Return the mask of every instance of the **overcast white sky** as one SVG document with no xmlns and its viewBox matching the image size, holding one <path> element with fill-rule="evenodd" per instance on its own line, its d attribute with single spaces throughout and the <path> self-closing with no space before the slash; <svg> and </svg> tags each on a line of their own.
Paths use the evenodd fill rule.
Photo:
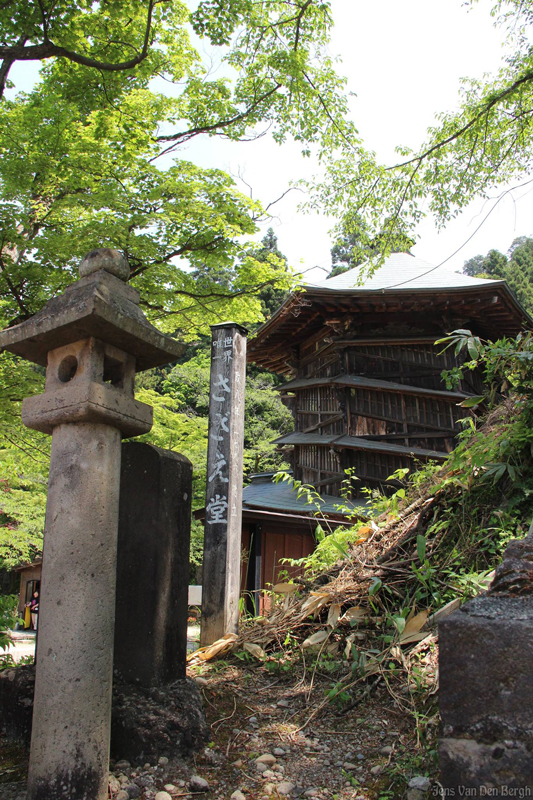
<svg viewBox="0 0 533 800">
<path fill-rule="evenodd" d="M 342 59 L 339 69 L 348 78 L 349 89 L 357 94 L 352 103 L 353 118 L 368 147 L 389 163 L 394 160 L 394 146 L 402 144 L 416 148 L 422 141 L 437 112 L 457 107 L 460 77 L 481 77 L 484 73 L 495 71 L 501 62 L 504 32 L 494 27 L 490 12 L 493 0 L 481 0 L 469 10 L 461 0 L 434 2 L 426 0 L 331 0 L 335 25 L 330 50 Z M 466 243 L 494 203 L 476 203 L 439 234 L 429 218 L 419 227 L 420 239 L 413 250 L 414 254 L 434 264 L 439 264 L 460 249 L 447 263 L 447 268 L 460 270 L 465 259 L 495 247 L 505 253 L 516 236 L 533 234 L 533 188 L 528 187 L 503 198 L 470 241 Z M 278 146 L 267 136 L 251 143 L 233 143 L 213 138 L 194 139 L 177 154 L 206 167 L 218 167 L 235 175 L 242 175 L 256 197 L 266 205 L 283 194 L 291 181 L 315 173 L 316 164 L 301 157 L 296 144 Z M 262 228 L 274 227 L 282 250 L 294 268 L 308 270 L 318 265 L 329 269 L 331 241 L 328 232 L 335 221 L 316 215 L 305 215 L 297 209 L 302 197 L 293 192 L 274 207 L 276 217 Z M 37 64 L 17 64 L 13 76 L 19 88 L 30 88 L 37 73 Z M 306 273 L 309 280 L 322 280 L 326 272 L 315 271 Z"/>
<path fill-rule="evenodd" d="M 339 68 L 348 79 L 350 89 L 357 94 L 352 103 L 353 118 L 368 147 L 389 163 L 394 160 L 394 146 L 401 144 L 415 147 L 424 140 L 427 127 L 433 123 L 436 112 L 455 109 L 457 103 L 460 77 L 481 77 L 486 72 L 495 71 L 501 63 L 504 32 L 494 27 L 490 12 L 492 1 L 482 0 L 469 11 L 461 0 L 448 0 L 439 3 L 426 0 L 382 0 L 371 2 L 359 0 L 332 0 L 335 23 L 330 51 L 343 59 Z M 184 156 L 207 166 L 217 166 L 235 175 L 242 174 L 253 189 L 254 196 L 266 204 L 281 195 L 291 181 L 315 171 L 315 165 L 300 156 L 298 147 L 289 144 L 279 147 L 266 137 L 254 142 L 236 144 L 218 140 L 196 140 L 181 151 Z M 294 267 L 308 269 L 317 265 L 329 268 L 331 241 L 328 233 L 334 221 L 323 217 L 305 215 L 297 210 L 300 199 L 296 192 L 275 206 L 276 218 L 270 223 L 276 230 L 280 247 Z M 446 265 L 460 271 L 465 259 L 494 247 L 505 252 L 517 236 L 533 234 L 533 189 L 527 188 L 502 199 L 480 230 Z M 434 264 L 444 261 L 467 241 L 493 204 L 477 203 L 439 234 L 430 219 L 421 224 L 419 242 L 413 250 L 414 254 Z M 321 280 L 326 273 L 315 272 L 306 274 L 310 280 Z"/>
</svg>

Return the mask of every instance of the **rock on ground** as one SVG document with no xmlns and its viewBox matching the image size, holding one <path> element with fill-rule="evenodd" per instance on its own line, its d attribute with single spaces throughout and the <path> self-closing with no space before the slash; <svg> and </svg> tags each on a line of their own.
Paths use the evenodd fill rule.
<svg viewBox="0 0 533 800">
<path fill-rule="evenodd" d="M 193 680 L 187 679 L 159 688 L 145 689 L 126 684 L 114 685 L 111 738 L 111 756 L 121 758 L 155 760 L 161 756 L 174 758 L 177 754 L 186 755 L 198 750 L 209 741 L 210 736 L 198 687 Z"/>
<path fill-rule="evenodd" d="M 196 775 L 191 777 L 189 784 L 189 789 L 193 792 L 205 792 L 209 790 L 209 785 L 208 781 L 201 777 Z"/>
<path fill-rule="evenodd" d="M 198 687 L 193 680 L 187 679 L 159 688 L 147 689 L 119 682 L 114 679 L 111 740 L 111 757 L 130 761 L 147 760 L 156 760 L 160 757 L 173 757 L 190 754 L 202 748 L 209 740 L 210 736 Z M 35 665 L 0 671 L 0 731 L 9 740 L 30 744 L 35 676 Z"/>
<path fill-rule="evenodd" d="M 269 753 L 265 753 L 256 759 L 256 764 L 262 763 L 268 766 L 271 766 L 275 764 L 277 760 L 275 756 Z"/>
<path fill-rule="evenodd" d="M 280 782 L 277 787 L 277 790 L 280 795 L 288 795 L 294 790 L 295 786 L 292 782 L 286 781 Z"/>
</svg>

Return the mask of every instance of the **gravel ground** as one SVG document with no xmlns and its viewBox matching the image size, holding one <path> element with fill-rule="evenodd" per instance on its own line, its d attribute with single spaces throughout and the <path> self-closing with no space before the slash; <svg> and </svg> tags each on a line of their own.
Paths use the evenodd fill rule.
<svg viewBox="0 0 533 800">
<path fill-rule="evenodd" d="M 211 666 L 195 678 L 202 691 L 212 736 L 211 744 L 191 759 L 160 759 L 157 764 L 112 763 L 109 797 L 113 800 L 165 800 L 196 795 L 211 800 L 278 800 L 285 797 L 324 800 L 401 800 L 410 777 L 425 774 L 416 750 L 412 723 L 392 703 L 388 694 L 378 688 L 371 697 L 345 713 L 341 707 L 329 705 L 306 724 L 332 682 L 328 677 L 316 678 L 311 701 L 307 700 L 309 688 L 292 672 L 281 677 L 269 674 L 264 667 L 247 664 L 232 666 L 222 662 Z M 8 755 L 0 748 L 0 800 L 24 800 L 24 777 L 27 754 L 11 749 Z"/>
</svg>

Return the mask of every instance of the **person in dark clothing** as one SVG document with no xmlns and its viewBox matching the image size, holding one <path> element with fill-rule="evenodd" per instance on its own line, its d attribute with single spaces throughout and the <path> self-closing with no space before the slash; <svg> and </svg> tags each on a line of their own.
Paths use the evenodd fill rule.
<svg viewBox="0 0 533 800">
<path fill-rule="evenodd" d="M 30 609 L 33 630 L 37 631 L 38 624 L 39 602 L 39 592 L 35 591 L 32 597 L 29 605 Z"/>
</svg>

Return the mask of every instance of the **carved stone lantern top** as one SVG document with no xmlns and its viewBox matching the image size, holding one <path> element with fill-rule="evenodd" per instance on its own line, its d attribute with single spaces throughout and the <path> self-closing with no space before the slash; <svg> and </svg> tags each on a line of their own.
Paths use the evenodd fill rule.
<svg viewBox="0 0 533 800">
<path fill-rule="evenodd" d="M 126 437 L 148 432 L 152 424 L 152 408 L 134 399 L 134 377 L 136 372 L 169 363 L 180 356 L 185 346 L 159 332 L 147 319 L 139 307 L 139 293 L 124 282 L 129 275 L 128 262 L 118 251 L 106 248 L 92 251 L 84 258 L 80 266 L 81 278 L 67 288 L 64 294 L 50 300 L 42 310 L 26 321 L 0 332 L 0 347 L 35 363 L 46 366 L 46 389 L 44 394 L 28 398 L 23 402 L 22 416 L 25 426 L 51 434 L 58 424 L 74 422 L 102 423 L 118 428 Z"/>
<path fill-rule="evenodd" d="M 96 338 L 135 356 L 137 372 L 168 363 L 177 359 L 184 351 L 183 345 L 159 332 L 147 319 L 139 307 L 139 293 L 123 281 L 129 276 L 129 268 L 126 260 L 118 251 L 106 248 L 92 251 L 81 261 L 80 270 L 81 278 L 67 288 L 64 294 L 52 299 L 37 313 L 29 319 L 13 327 L 0 332 L 0 347 L 35 363 L 46 366 L 48 352 L 62 346 L 91 337 Z"/>
</svg>

